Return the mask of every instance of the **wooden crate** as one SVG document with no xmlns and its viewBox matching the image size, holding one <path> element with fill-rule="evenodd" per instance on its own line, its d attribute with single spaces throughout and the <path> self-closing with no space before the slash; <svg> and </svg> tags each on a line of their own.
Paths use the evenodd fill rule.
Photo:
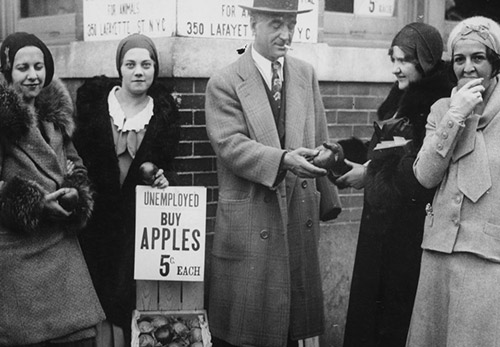
<svg viewBox="0 0 500 347">
<path fill-rule="evenodd" d="M 207 314 L 205 310 L 189 310 L 157 311 L 140 311 L 136 310 L 134 313 L 131 326 L 132 332 L 132 338 L 131 347 L 140 347 L 140 343 L 141 339 L 146 339 L 151 343 L 147 345 L 153 347 L 157 347 L 171 343 L 177 342 L 184 346 L 208 347 L 212 346 L 208 322 Z M 166 329 L 169 333 L 168 341 L 162 341 L 158 338 L 158 333 L 161 328 Z M 194 330 L 196 330 L 198 338 L 193 340 Z M 176 324 L 181 325 L 176 327 Z"/>
<path fill-rule="evenodd" d="M 185 282 L 163 281 L 137 281 L 137 288 L 136 309 L 140 311 L 156 311 L 195 310 L 204 310 L 204 282 Z"/>
</svg>

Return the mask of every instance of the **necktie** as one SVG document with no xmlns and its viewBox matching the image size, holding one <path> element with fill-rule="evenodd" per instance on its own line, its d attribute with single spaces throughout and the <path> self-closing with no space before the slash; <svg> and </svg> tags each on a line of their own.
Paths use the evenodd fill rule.
<svg viewBox="0 0 500 347">
<path fill-rule="evenodd" d="M 272 97 L 276 106 L 279 109 L 281 105 L 281 94 L 282 84 L 278 71 L 279 71 L 281 67 L 281 63 L 279 61 L 276 61 L 272 62 L 272 84 L 271 89 L 272 93 Z"/>
<path fill-rule="evenodd" d="M 271 90 L 273 106 L 273 109 L 276 110 L 274 115 L 278 133 L 280 140 L 281 145 L 284 146 L 285 128 L 285 123 L 284 114 L 282 114 L 281 110 L 282 82 L 279 76 L 278 72 L 281 67 L 281 63 L 278 61 L 274 61 L 272 64 L 272 83 Z"/>
</svg>

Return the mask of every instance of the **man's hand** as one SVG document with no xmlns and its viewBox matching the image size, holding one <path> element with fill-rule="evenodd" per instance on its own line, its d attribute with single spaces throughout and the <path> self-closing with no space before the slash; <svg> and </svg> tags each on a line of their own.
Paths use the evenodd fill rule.
<svg viewBox="0 0 500 347">
<path fill-rule="evenodd" d="M 358 190 L 364 188 L 365 182 L 366 168 L 364 165 L 352 162 L 346 159 L 344 159 L 346 164 L 352 167 L 352 169 L 342 176 L 338 178 L 334 183 L 341 189 L 349 187 L 352 187 Z"/>
<path fill-rule="evenodd" d="M 315 178 L 320 177 L 326 175 L 327 171 L 312 164 L 311 162 L 314 157 L 318 155 L 318 150 L 308 149 L 302 147 L 286 153 L 283 162 L 283 169 L 288 170 L 292 172 L 299 177 L 304 178 Z"/>
</svg>

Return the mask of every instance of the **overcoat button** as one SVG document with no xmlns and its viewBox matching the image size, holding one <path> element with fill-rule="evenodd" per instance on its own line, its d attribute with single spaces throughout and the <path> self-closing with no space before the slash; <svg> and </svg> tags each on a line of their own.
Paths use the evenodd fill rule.
<svg viewBox="0 0 500 347">
<path fill-rule="evenodd" d="M 447 132 L 442 132 L 442 137 L 443 139 L 447 139 L 448 137 L 448 136 Z"/>
<path fill-rule="evenodd" d="M 437 145 L 437 149 L 440 150 L 444 149 L 443 148 L 443 144 L 442 143 L 438 143 Z"/>
<path fill-rule="evenodd" d="M 269 238 L 269 231 L 265 230 L 262 230 L 260 233 L 260 235 L 261 239 L 265 239 L 264 240 Z"/>
<path fill-rule="evenodd" d="M 310 218 L 308 221 L 307 219 L 306 225 L 309 229 L 310 228 L 313 226 L 313 222 Z"/>
<path fill-rule="evenodd" d="M 301 185 L 303 189 L 307 188 L 308 184 L 308 182 L 307 181 L 303 181 Z"/>
<path fill-rule="evenodd" d="M 447 126 L 450 128 L 454 127 L 453 126 L 453 121 L 448 121 Z"/>
</svg>

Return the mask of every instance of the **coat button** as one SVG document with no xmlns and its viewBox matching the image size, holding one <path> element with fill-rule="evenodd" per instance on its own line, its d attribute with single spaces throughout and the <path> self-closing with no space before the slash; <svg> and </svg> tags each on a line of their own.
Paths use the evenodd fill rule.
<svg viewBox="0 0 500 347">
<path fill-rule="evenodd" d="M 303 181 L 301 185 L 303 189 L 307 188 L 308 184 L 308 182 L 307 181 Z"/>
<path fill-rule="evenodd" d="M 446 132 L 442 132 L 442 137 L 443 139 L 447 139 L 448 137 L 448 133 Z"/>
<path fill-rule="evenodd" d="M 459 226 L 459 219 L 453 219 L 452 221 L 455 226 Z"/>
<path fill-rule="evenodd" d="M 456 195 L 455 202 L 458 204 L 460 204 L 462 200 L 461 198 L 462 197 L 458 195 L 457 197 Z"/>
<path fill-rule="evenodd" d="M 260 233 L 260 235 L 261 239 L 265 239 L 264 240 L 269 238 L 269 231 L 265 230 L 262 230 Z"/>
<path fill-rule="evenodd" d="M 448 127 L 451 128 L 452 128 L 454 123 L 452 122 L 454 121 L 448 121 L 447 124 Z"/>
<path fill-rule="evenodd" d="M 306 223 L 306 227 L 311 228 L 313 225 L 313 221 L 310 219 L 308 219 Z"/>
<path fill-rule="evenodd" d="M 438 143 L 437 145 L 437 149 L 440 150 L 444 149 L 443 148 L 443 144 L 442 143 Z"/>
</svg>

